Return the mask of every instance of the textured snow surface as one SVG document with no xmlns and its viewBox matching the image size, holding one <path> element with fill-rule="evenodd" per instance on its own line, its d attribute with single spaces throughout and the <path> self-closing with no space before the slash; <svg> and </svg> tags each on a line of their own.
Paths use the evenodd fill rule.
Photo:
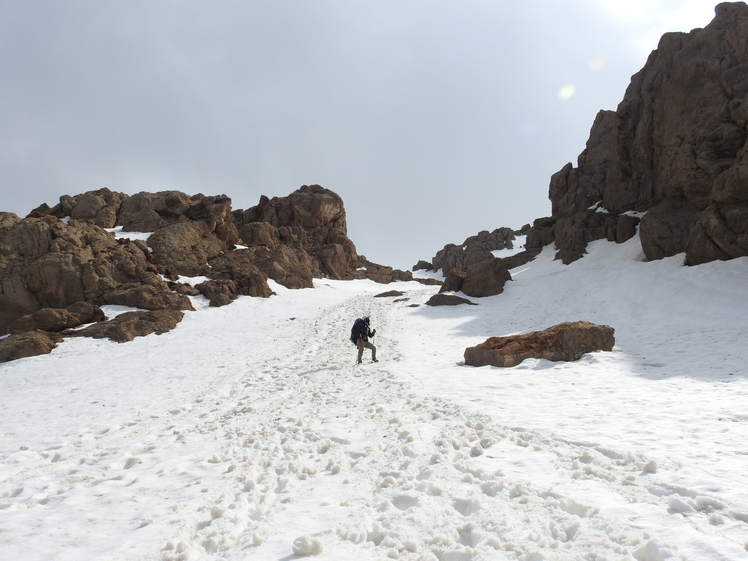
<svg viewBox="0 0 748 561">
<path fill-rule="evenodd" d="M 289 560 L 308 556 L 322 560 L 402 559 L 407 560 L 639 561 L 748 559 L 748 345 L 748 258 L 684 268 L 682 256 L 645 264 L 636 238 L 622 245 L 595 241 L 584 258 L 566 267 L 553 259 L 552 248 L 513 273 L 503 295 L 477 300 L 479 306 L 429 308 L 422 304 L 439 289 L 414 283 L 385 286 L 366 281 L 315 281 L 315 289 L 290 291 L 273 284 L 278 296 L 265 299 L 243 297 L 223 308 L 209 308 L 202 296 L 175 331 L 119 344 L 106 340 L 68 339 L 49 355 L 0 364 L 0 560 Z M 616 348 L 567 363 L 529 360 L 512 369 L 462 367 L 463 350 L 493 335 L 521 333 L 576 319 L 608 324 L 616 329 Z M 347 339 L 354 318 L 371 315 L 380 362 L 355 365 L 355 348 Z M 407 293 L 403 298 L 373 298 L 392 287 Z"/>
</svg>

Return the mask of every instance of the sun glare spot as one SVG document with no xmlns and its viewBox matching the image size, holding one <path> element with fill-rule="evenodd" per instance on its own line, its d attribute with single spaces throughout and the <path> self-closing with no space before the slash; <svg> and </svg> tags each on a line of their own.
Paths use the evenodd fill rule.
<svg viewBox="0 0 748 561">
<path fill-rule="evenodd" d="M 598 71 L 602 69 L 606 66 L 607 61 L 604 56 L 595 56 L 588 61 L 588 68 L 593 71 Z"/>
<path fill-rule="evenodd" d="M 558 92 L 558 98 L 565 101 L 569 99 L 575 94 L 576 90 L 575 86 L 571 84 L 567 84 L 562 87 Z"/>
</svg>

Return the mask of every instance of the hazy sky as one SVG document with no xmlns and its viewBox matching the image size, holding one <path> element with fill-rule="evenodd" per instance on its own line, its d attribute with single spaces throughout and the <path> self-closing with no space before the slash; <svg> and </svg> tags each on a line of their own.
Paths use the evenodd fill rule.
<svg viewBox="0 0 748 561">
<path fill-rule="evenodd" d="M 713 18 L 715 1 L 700 0 L 312 0 L 117 0 L 0 0 L 0 209 L 24 216 L 40 203 L 56 204 L 60 196 L 106 187 L 127 193 L 168 190 L 231 196 L 234 208 L 255 206 L 260 196 L 285 196 L 304 184 L 316 183 L 340 193 L 347 207 L 349 234 L 360 253 L 377 262 L 403 268 L 432 257 L 445 243 L 458 243 L 481 230 L 507 226 L 514 228 L 551 213 L 547 195 L 550 176 L 582 152 L 597 110 L 617 108 L 632 75 L 640 69 L 662 33 L 703 27 Z"/>
</svg>

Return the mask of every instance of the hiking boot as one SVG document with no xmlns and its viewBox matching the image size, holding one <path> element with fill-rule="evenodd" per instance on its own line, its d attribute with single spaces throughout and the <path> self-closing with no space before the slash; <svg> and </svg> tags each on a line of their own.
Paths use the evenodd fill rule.
<svg viewBox="0 0 748 561">
<path fill-rule="evenodd" d="M 376 363 L 377 361 L 378 363 L 378 359 L 372 359 L 372 362 Z"/>
</svg>

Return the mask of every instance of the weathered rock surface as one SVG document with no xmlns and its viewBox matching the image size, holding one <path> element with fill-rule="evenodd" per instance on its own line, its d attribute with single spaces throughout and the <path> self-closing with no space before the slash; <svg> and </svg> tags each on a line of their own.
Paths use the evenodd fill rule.
<svg viewBox="0 0 748 561">
<path fill-rule="evenodd" d="M 554 361 L 577 361 L 583 354 L 599 350 L 611 351 L 615 343 L 613 327 L 595 324 L 585 321 L 561 323 L 542 331 L 505 337 L 492 337 L 479 345 L 467 348 L 464 353 L 465 363 L 471 366 L 490 366 L 508 367 L 515 366 L 528 358 L 536 358 Z"/>
<path fill-rule="evenodd" d="M 461 287 L 461 291 L 468 296 L 477 297 L 485 297 L 497 295 L 503 292 L 505 283 L 511 279 L 511 275 L 502 260 L 494 258 L 493 260 L 486 263 L 476 270 L 470 272 L 463 282 Z"/>
<path fill-rule="evenodd" d="M 150 261 L 150 254 L 143 241 L 115 240 L 113 235 L 94 225 L 71 219 L 67 224 L 52 216 L 23 219 L 6 230 L 0 232 L 0 334 L 8 333 L 11 326 L 16 320 L 43 308 L 64 308 L 77 302 L 84 301 L 96 305 L 133 302 L 146 309 L 166 308 L 179 309 L 191 309 L 191 304 L 186 297 L 172 293 Z M 144 295 L 148 295 L 152 302 L 145 301 Z"/>
<path fill-rule="evenodd" d="M 390 290 L 392 291 L 387 291 L 376 295 L 373 297 L 377 298 L 396 297 L 403 296 L 405 292 L 394 290 Z"/>
<path fill-rule="evenodd" d="M 463 304 L 476 305 L 477 304 L 465 298 L 453 295 L 439 293 L 431 297 L 426 303 L 426 305 L 433 306 L 454 306 Z"/>
<path fill-rule="evenodd" d="M 227 251 L 227 245 L 200 223 L 194 222 L 180 222 L 157 229 L 149 238 L 147 242 L 152 251 L 152 257 L 159 270 L 168 277 L 175 279 L 180 275 L 192 277 L 206 275 L 210 270 L 209 261 Z"/>
<path fill-rule="evenodd" d="M 130 341 L 136 337 L 144 336 L 155 333 L 160 335 L 173 329 L 183 318 L 183 312 L 174 310 L 157 310 L 148 312 L 139 311 L 122 313 L 111 320 L 95 324 L 77 331 L 65 332 L 64 336 L 83 336 L 95 338 L 108 338 L 120 343 Z"/>
<path fill-rule="evenodd" d="M 262 196 L 258 205 L 244 211 L 234 211 L 234 220 L 243 241 L 272 248 L 281 244 L 293 249 L 301 249 L 316 260 L 317 266 L 323 275 L 335 279 L 344 279 L 347 273 L 357 268 L 358 258 L 354 244 L 347 237 L 346 215 L 342 199 L 337 194 L 318 185 L 305 186 L 285 197 L 276 197 L 272 199 Z"/>
<path fill-rule="evenodd" d="M 116 224 L 122 226 L 124 231 L 151 232 L 178 223 L 191 222 L 200 225 L 208 232 L 212 233 L 228 247 L 232 247 L 238 240 L 238 236 L 231 207 L 231 199 L 225 195 L 215 196 L 205 196 L 201 194 L 190 196 L 178 191 L 167 191 L 155 193 L 141 192 L 129 198 L 122 203 Z"/>
<path fill-rule="evenodd" d="M 492 256 L 492 260 L 484 262 L 480 268 L 473 270 L 460 264 L 449 271 L 439 292 L 460 291 L 469 296 L 476 297 L 484 297 L 497 295 L 503 292 L 504 284 L 512 278 L 504 261 Z"/>
<path fill-rule="evenodd" d="M 462 266 L 476 270 L 494 259 L 493 251 L 505 249 L 512 249 L 515 237 L 521 233 L 508 228 L 499 228 L 491 232 L 483 231 L 476 235 L 467 238 L 462 245 L 448 244 L 433 257 L 430 269 L 437 270 L 449 271 L 458 266 Z M 417 270 L 418 265 L 412 269 Z M 425 268 L 422 264 L 421 268 Z"/>
<path fill-rule="evenodd" d="M 689 265 L 748 255 L 748 129 L 748 42 L 748 6 L 742 2 L 718 4 L 714 20 L 707 27 L 686 33 L 666 33 L 640 72 L 635 75 L 616 111 L 601 111 L 595 119 L 586 148 L 579 157 L 577 167 L 568 164 L 551 178 L 549 195 L 555 223 L 542 233 L 538 232 L 527 246 L 546 245 L 553 236 L 564 263 L 581 257 L 588 240 L 605 238 L 619 241 L 626 236 L 611 236 L 611 223 L 600 224 L 600 218 L 591 221 L 588 209 L 595 204 L 617 216 L 628 211 L 648 211 L 640 226 L 643 250 L 648 259 L 657 259 L 685 251 Z M 631 223 L 621 227 L 630 232 Z"/>
<path fill-rule="evenodd" d="M 18 359 L 50 353 L 64 338 L 56 333 L 49 333 L 41 331 L 32 331 L 13 334 L 0 340 L 0 363 Z"/>
<path fill-rule="evenodd" d="M 43 308 L 31 314 L 19 318 L 12 326 L 11 333 L 35 331 L 57 332 L 89 323 L 102 321 L 106 318 L 104 313 L 99 307 L 87 302 L 82 301 L 63 308 Z"/>
</svg>

